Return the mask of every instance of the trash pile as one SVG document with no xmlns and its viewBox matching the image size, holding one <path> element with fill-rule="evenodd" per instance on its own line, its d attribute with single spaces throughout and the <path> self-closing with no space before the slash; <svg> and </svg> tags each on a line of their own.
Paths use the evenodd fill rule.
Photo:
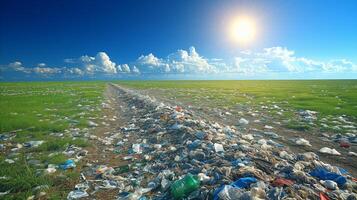
<svg viewBox="0 0 357 200">
<path fill-rule="evenodd" d="M 344 169 L 324 163 L 319 158 L 315 153 L 309 152 L 298 154 L 291 153 L 286 147 L 279 145 L 273 140 L 266 140 L 255 134 L 243 134 L 234 127 L 221 125 L 215 122 L 199 119 L 190 111 L 178 106 L 170 107 L 130 90 L 112 85 L 117 88 L 118 98 L 127 104 L 127 115 L 131 116 L 131 121 L 116 132 L 105 134 L 104 138 L 92 136 L 91 140 L 98 140 L 117 155 L 119 166 L 111 166 L 107 163 L 88 163 L 82 168 L 80 181 L 68 195 L 67 199 L 89 198 L 99 191 L 115 189 L 119 191 L 115 198 L 119 200 L 170 199 L 213 199 L 218 200 L 249 199 L 344 199 L 348 200 L 357 199 L 357 180 Z M 309 142 L 303 139 L 297 139 L 296 144 L 310 146 Z M 67 167 L 75 167 L 74 162 L 70 160 L 63 165 L 63 170 Z M 240 124 L 249 124 L 247 120 L 241 119 Z"/>
<path fill-rule="evenodd" d="M 317 119 L 317 113 L 316 111 L 306 110 L 300 110 L 298 113 L 300 116 L 304 121 L 308 121 L 310 122 Z"/>
</svg>

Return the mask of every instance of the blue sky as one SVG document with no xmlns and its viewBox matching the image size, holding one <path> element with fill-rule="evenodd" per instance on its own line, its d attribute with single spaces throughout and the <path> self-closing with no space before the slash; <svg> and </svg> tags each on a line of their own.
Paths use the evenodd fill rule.
<svg viewBox="0 0 357 200">
<path fill-rule="evenodd" d="M 0 2 L 0 80 L 63 79 L 101 79 L 105 78 L 122 79 L 260 79 L 341 78 L 357 78 L 357 1 L 351 0 L 338 1 L 326 0 L 305 1 L 301 0 L 279 1 L 205 1 L 201 0 L 183 1 L 137 1 L 133 0 L 123 1 L 65 1 L 20 1 L 15 0 Z M 257 35 L 253 42 L 244 45 L 233 42 L 227 35 L 227 29 L 232 19 L 241 16 L 248 16 L 256 21 Z"/>
</svg>

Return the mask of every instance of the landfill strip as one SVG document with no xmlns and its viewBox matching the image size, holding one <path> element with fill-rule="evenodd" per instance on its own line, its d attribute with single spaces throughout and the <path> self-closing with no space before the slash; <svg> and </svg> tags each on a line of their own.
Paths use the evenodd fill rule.
<svg viewBox="0 0 357 200">
<path fill-rule="evenodd" d="M 267 141 L 253 134 L 248 136 L 240 132 L 233 126 L 228 126 L 197 117 L 193 111 L 177 106 L 168 106 L 149 97 L 132 90 L 111 83 L 108 89 L 112 92 L 119 104 L 122 117 L 121 125 L 118 129 L 107 132 L 99 137 L 94 135 L 89 138 L 96 143 L 101 143 L 100 150 L 104 153 L 110 151 L 112 161 L 108 163 L 104 160 L 91 161 L 91 150 L 86 160 L 87 164 L 81 168 L 81 180 L 68 195 L 67 199 L 205 199 L 346 199 L 350 200 L 357 199 L 357 191 L 356 180 L 345 170 L 320 161 L 317 155 L 312 152 L 295 154 L 286 149 L 274 144 L 274 141 Z"/>
</svg>

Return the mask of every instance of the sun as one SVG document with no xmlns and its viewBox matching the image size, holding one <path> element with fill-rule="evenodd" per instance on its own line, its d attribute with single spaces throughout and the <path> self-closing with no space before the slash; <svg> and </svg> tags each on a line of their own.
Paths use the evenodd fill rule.
<svg viewBox="0 0 357 200">
<path fill-rule="evenodd" d="M 256 25 L 254 20 L 248 17 L 238 17 L 233 20 L 229 28 L 229 33 L 232 39 L 237 42 L 242 43 L 247 43 L 251 42 L 255 39 L 256 33 Z"/>
</svg>

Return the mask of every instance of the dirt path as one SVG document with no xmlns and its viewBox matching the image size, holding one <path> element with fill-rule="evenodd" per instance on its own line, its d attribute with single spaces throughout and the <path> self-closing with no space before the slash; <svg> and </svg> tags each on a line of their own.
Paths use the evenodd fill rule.
<svg viewBox="0 0 357 200">
<path fill-rule="evenodd" d="M 109 83 L 104 94 L 106 100 L 103 104 L 103 116 L 91 137 L 92 146 L 88 148 L 88 155 L 82 160 L 80 185 L 82 184 L 89 196 L 82 199 L 117 199 L 118 195 L 125 194 L 135 194 L 137 189 L 147 187 L 149 182 L 159 178 L 163 180 L 169 176 L 172 181 L 192 171 L 196 174 L 203 170 L 209 176 L 216 178 L 217 174 L 224 174 L 225 179 L 221 180 L 228 183 L 234 181 L 239 176 L 239 169 L 232 169 L 231 159 L 256 159 L 256 156 L 261 156 L 260 160 L 271 165 L 275 162 L 282 162 L 278 155 L 281 149 L 275 148 L 271 151 L 264 151 L 255 154 L 252 152 L 260 151 L 260 145 L 254 140 L 250 142 L 252 148 L 235 149 L 235 145 L 241 141 L 242 134 L 253 133 L 255 128 L 262 129 L 262 127 L 252 126 L 246 127 L 239 132 L 230 132 L 222 134 L 234 119 L 223 119 L 215 116 L 204 110 L 197 110 L 193 108 L 188 108 L 178 112 L 175 107 L 162 105 L 161 100 L 165 103 L 171 103 L 158 96 L 154 97 L 160 101 L 154 101 L 150 98 L 146 99 L 141 94 L 134 90 L 128 90 Z M 356 169 L 354 158 L 342 157 L 331 157 L 320 155 L 321 160 L 348 169 L 355 177 Z M 273 140 L 289 147 L 295 153 L 310 151 L 315 151 L 317 147 L 309 147 L 303 148 L 292 145 L 289 140 L 283 138 Z M 198 199 L 209 199 L 208 191 L 211 195 L 223 182 L 216 182 L 212 185 L 206 185 L 201 188 Z M 199 141 L 204 144 L 199 151 L 192 150 L 189 142 L 197 140 L 196 132 L 207 131 L 208 136 Z M 144 193 L 151 197 L 166 198 L 168 191 L 161 188 L 162 192 Z M 215 143 L 223 144 L 225 149 L 225 156 L 216 153 L 213 147 Z M 268 170 L 265 175 L 259 177 L 267 183 L 277 176 Z M 277 129 L 276 131 L 284 133 L 284 137 L 299 136 L 298 133 Z M 144 153 L 133 152 L 133 144 L 140 144 Z M 253 165 L 264 170 L 268 169 L 257 160 Z M 326 145 L 324 142 L 310 138 L 312 144 Z M 270 157 L 277 158 L 269 161 Z M 247 153 L 242 158 L 243 152 Z M 257 139 L 261 136 L 253 136 Z"/>
<path fill-rule="evenodd" d="M 132 118 L 136 113 L 131 110 L 124 95 L 114 86 L 109 83 L 104 94 L 106 100 L 103 106 L 103 115 L 102 120 L 91 137 L 92 145 L 88 149 L 88 154 L 83 163 L 85 163 L 82 169 L 83 174 L 87 180 L 95 182 L 99 175 L 100 174 L 93 170 L 101 167 L 99 166 L 113 167 L 113 168 L 127 165 L 129 163 L 122 157 L 125 157 L 127 152 L 130 147 L 127 146 L 119 149 L 117 143 L 123 139 L 134 143 L 135 137 L 127 137 L 123 133 L 122 127 L 126 127 L 129 125 Z M 86 199 L 115 199 L 120 191 L 119 187 L 112 189 L 99 189 L 91 188 L 90 192 L 87 192 L 91 195 Z"/>
</svg>

